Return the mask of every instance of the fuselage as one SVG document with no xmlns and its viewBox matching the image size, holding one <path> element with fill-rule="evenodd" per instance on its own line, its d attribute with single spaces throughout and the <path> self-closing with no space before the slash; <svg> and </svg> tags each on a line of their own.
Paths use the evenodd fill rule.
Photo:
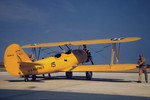
<svg viewBox="0 0 150 100">
<path fill-rule="evenodd" d="M 43 63 L 43 65 L 39 65 L 27 67 L 20 68 L 21 73 L 19 74 L 22 75 L 32 75 L 43 74 L 56 72 L 63 71 L 71 71 L 71 69 L 75 66 L 80 65 L 78 64 L 84 63 L 86 62 L 88 58 L 87 57 L 87 53 L 83 50 L 71 50 L 73 51 L 69 51 L 65 53 L 58 54 L 54 56 L 49 57 L 35 62 L 42 63 Z"/>
</svg>

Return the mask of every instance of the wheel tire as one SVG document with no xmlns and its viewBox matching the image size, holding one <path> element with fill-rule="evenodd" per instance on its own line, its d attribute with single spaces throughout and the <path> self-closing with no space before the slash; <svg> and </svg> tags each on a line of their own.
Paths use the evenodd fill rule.
<svg viewBox="0 0 150 100">
<path fill-rule="evenodd" d="M 28 81 L 28 77 L 30 76 L 26 75 L 24 77 L 24 81 L 27 82 Z"/>
<path fill-rule="evenodd" d="M 36 75 L 32 75 L 32 81 L 35 81 L 36 79 Z"/>
<path fill-rule="evenodd" d="M 91 80 L 92 78 L 92 72 L 91 71 L 87 71 L 86 74 L 86 78 L 87 80 Z"/>
<path fill-rule="evenodd" d="M 73 78 L 72 77 L 72 72 L 66 72 L 66 77 L 69 79 Z"/>
</svg>

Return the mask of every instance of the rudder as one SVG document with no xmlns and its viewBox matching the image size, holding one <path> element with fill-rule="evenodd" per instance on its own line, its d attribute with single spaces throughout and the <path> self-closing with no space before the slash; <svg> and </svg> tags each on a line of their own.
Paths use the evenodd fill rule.
<svg viewBox="0 0 150 100">
<path fill-rule="evenodd" d="M 12 75 L 18 76 L 23 75 L 23 74 L 19 68 L 20 68 L 20 64 L 17 62 L 32 62 L 27 55 L 23 50 L 18 44 L 13 44 L 9 46 L 8 47 L 5 52 L 4 57 L 4 64 L 7 71 L 9 73 Z"/>
</svg>

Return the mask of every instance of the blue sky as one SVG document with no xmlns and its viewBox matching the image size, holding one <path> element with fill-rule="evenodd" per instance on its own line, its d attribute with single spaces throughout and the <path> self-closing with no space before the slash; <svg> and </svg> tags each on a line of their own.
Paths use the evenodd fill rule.
<svg viewBox="0 0 150 100">
<path fill-rule="evenodd" d="M 150 1 L 148 0 L 0 0 L 0 61 L 4 61 L 3 60 L 4 53 L 8 45 L 15 43 L 21 45 L 38 43 L 62 42 L 67 41 L 88 40 L 101 39 L 117 37 L 140 37 L 143 39 L 138 41 L 127 43 L 122 43 L 121 46 L 120 59 L 119 63 L 136 63 L 138 58 L 138 54 L 142 53 L 146 59 L 148 64 L 150 64 L 150 47 L 149 43 L 150 31 L 150 5 L 149 7 Z M 90 45 L 88 46 L 91 51 L 93 55 L 94 62 L 97 64 L 106 64 L 110 63 L 111 47 L 109 47 L 104 49 L 105 45 L 106 46 L 110 44 L 100 44 L 98 45 Z M 59 51 L 58 47 L 51 48 L 47 51 L 44 52 Z M 94 52 L 100 50 L 103 49 L 105 50 L 98 54 Z M 30 49 L 24 49 L 26 53 L 29 53 Z M 42 57 L 49 56 L 43 52 Z M 70 46 L 75 49 L 78 46 Z"/>
</svg>

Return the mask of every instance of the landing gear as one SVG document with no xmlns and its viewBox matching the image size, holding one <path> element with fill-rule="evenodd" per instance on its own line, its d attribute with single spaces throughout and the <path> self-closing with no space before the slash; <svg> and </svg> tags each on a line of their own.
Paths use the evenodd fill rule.
<svg viewBox="0 0 150 100">
<path fill-rule="evenodd" d="M 25 75 L 24 77 L 24 81 L 27 82 L 29 81 L 28 77 L 29 79 L 29 75 Z M 32 75 L 32 81 L 35 81 L 36 79 L 36 75 Z"/>
<path fill-rule="evenodd" d="M 49 72 L 48 77 L 51 78 L 51 74 Z"/>
<path fill-rule="evenodd" d="M 35 81 L 36 79 L 36 75 L 32 75 L 32 81 Z"/>
<path fill-rule="evenodd" d="M 48 74 L 48 78 L 51 78 L 51 74 L 49 72 Z M 43 78 L 46 78 L 44 73 L 43 75 L 42 73 Z"/>
<path fill-rule="evenodd" d="M 66 72 L 66 77 L 69 79 L 73 78 L 72 77 L 72 72 Z"/>
<path fill-rule="evenodd" d="M 87 54 L 87 62 L 91 61 L 91 64 L 94 65 L 94 61 L 93 63 L 91 52 L 87 49 L 86 45 L 83 45 L 83 49 Z M 91 80 L 92 78 L 92 71 L 87 71 L 86 74 L 86 78 L 87 80 Z"/>
<path fill-rule="evenodd" d="M 45 74 L 42 74 L 43 78 L 45 78 Z"/>
<path fill-rule="evenodd" d="M 24 81 L 27 82 L 28 81 L 28 77 L 30 76 L 26 75 L 24 77 Z"/>
<path fill-rule="evenodd" d="M 92 72 L 91 71 L 87 71 L 86 74 L 86 78 L 87 80 L 91 80 L 92 78 Z"/>
</svg>

